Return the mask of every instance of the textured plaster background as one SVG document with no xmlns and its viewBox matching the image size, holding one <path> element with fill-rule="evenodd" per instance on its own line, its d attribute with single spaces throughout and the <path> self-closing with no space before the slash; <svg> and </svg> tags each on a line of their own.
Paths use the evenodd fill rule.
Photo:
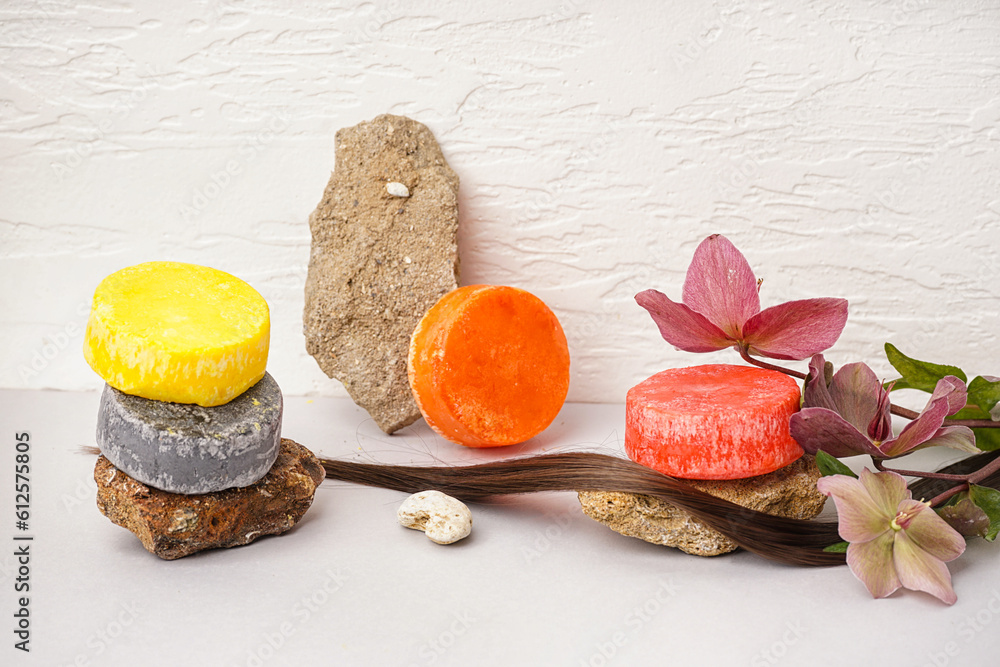
<svg viewBox="0 0 1000 667">
<path fill-rule="evenodd" d="M 300 320 L 310 237 L 307 222 L 333 167 L 335 130 L 390 111 L 428 124 L 460 178 L 463 283 L 507 283 L 531 290 L 549 303 L 564 324 L 573 357 L 571 400 L 621 402 L 628 387 L 665 366 L 738 360 L 734 352 L 690 356 L 669 347 L 631 296 L 649 286 L 679 298 L 684 272 L 698 240 L 715 231 L 730 236 L 763 279 L 762 304 L 813 296 L 843 296 L 851 303 L 847 330 L 828 358 L 838 363 L 863 358 L 890 376 L 879 350 L 886 339 L 914 355 L 999 375 L 1000 117 L 1000 9 L 997 2 L 743 1 L 624 2 L 511 0 L 503 3 L 388 2 L 333 5 L 328 1 L 196 2 L 22 0 L 0 5 L 0 387 L 95 389 L 101 385 L 79 353 L 89 300 L 101 277 L 124 266 L 158 258 L 194 262 L 230 271 L 254 285 L 272 305 L 271 372 L 287 394 L 347 394 L 305 354 Z"/>
</svg>

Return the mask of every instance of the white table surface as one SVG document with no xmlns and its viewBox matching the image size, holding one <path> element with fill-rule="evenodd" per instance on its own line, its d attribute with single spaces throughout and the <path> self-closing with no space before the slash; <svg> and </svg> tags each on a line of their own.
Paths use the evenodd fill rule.
<svg viewBox="0 0 1000 667">
<path fill-rule="evenodd" d="M 98 394 L 4 390 L 0 392 L 0 432 L 6 440 L 0 464 L 3 554 L 0 563 L 0 614 L 3 619 L 2 665 L 210 665 L 214 666 L 419 665 L 992 665 L 1000 645 L 1000 547 L 972 539 L 964 556 L 950 566 L 959 600 L 950 608 L 925 594 L 902 591 L 886 600 L 873 600 L 846 567 L 806 568 L 779 565 L 744 552 L 702 559 L 619 535 L 583 515 L 572 492 L 510 497 L 493 504 L 473 504 L 474 530 L 470 538 L 446 548 L 396 524 L 395 510 L 406 494 L 325 481 L 311 509 L 293 531 L 239 548 L 209 551 L 168 563 L 146 552 L 132 534 L 108 521 L 95 507 L 94 456 L 77 453 L 81 445 L 93 444 Z M 623 405 L 568 404 L 548 431 L 524 446 L 492 451 L 468 450 L 440 439 L 421 422 L 392 437 L 383 435 L 365 413 L 345 399 L 287 398 L 283 433 L 323 456 L 396 463 L 465 463 L 536 452 L 583 450 L 622 453 Z M 26 430 L 32 437 L 31 654 L 15 650 L 12 617 L 19 594 L 14 592 L 14 433 Z"/>
</svg>

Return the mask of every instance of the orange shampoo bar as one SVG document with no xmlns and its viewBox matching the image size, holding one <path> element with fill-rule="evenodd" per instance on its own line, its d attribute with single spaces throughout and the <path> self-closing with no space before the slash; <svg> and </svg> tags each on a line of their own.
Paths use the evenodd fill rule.
<svg viewBox="0 0 1000 667">
<path fill-rule="evenodd" d="M 770 473 L 797 460 L 804 452 L 790 435 L 789 417 L 800 408 L 800 390 L 796 381 L 783 373 L 748 366 L 704 365 L 667 370 L 652 376 L 629 390 L 626 400 L 625 450 L 632 460 L 673 477 L 709 480 L 738 479 Z"/>
<path fill-rule="evenodd" d="M 474 285 L 459 288 L 445 295 L 427 313 L 412 334 L 408 360 L 409 381 L 416 402 L 430 427 L 447 439 L 469 447 L 492 447 L 519 443 L 534 437 L 549 425 L 561 409 L 568 391 L 570 359 L 565 335 L 554 313 L 537 297 L 523 290 L 506 286 Z"/>
</svg>

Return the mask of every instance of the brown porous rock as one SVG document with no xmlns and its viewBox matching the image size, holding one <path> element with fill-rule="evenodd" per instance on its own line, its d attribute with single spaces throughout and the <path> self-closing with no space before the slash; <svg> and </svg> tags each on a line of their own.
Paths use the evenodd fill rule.
<svg viewBox="0 0 1000 667">
<path fill-rule="evenodd" d="M 588 491 L 578 493 L 584 513 L 620 533 L 656 544 L 675 547 L 687 553 L 702 556 L 714 556 L 735 551 L 738 547 L 733 541 L 684 511 L 660 499 L 645 495 L 629 493 Z M 683 480 L 694 488 L 744 507 L 773 515 L 798 519 L 811 519 L 821 513 L 826 497 L 815 488 L 820 475 L 813 458 L 807 455 L 785 467 L 768 474 L 737 480 Z"/>
<path fill-rule="evenodd" d="M 166 560 L 177 559 L 205 549 L 246 545 L 264 535 L 281 534 L 292 528 L 310 507 L 316 489 L 325 477 L 324 469 L 315 455 L 306 448 L 288 439 L 282 439 L 278 457 L 268 473 L 253 485 L 210 493 L 189 495 L 166 492 L 142 484 L 116 468 L 103 455 L 98 458 L 94 473 L 98 489 L 97 506 L 114 523 L 133 531 L 148 551 Z"/>
<path fill-rule="evenodd" d="M 421 416 L 410 389 L 406 370 L 410 336 L 423 315 L 444 295 L 458 286 L 458 178 L 449 166 L 429 128 L 404 116 L 380 115 L 374 119 L 336 132 L 335 168 L 320 203 L 310 217 L 312 245 L 305 291 L 304 328 L 307 349 L 328 376 L 340 380 L 356 403 L 365 409 L 384 432 L 391 433 L 415 421 Z"/>
</svg>

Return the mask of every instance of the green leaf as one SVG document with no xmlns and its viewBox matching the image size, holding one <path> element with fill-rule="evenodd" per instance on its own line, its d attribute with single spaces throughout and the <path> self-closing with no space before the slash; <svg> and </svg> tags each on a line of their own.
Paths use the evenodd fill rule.
<svg viewBox="0 0 1000 667">
<path fill-rule="evenodd" d="M 987 451 L 994 451 L 1000 448 L 1000 428 L 973 428 L 972 430 L 976 440 L 976 445 L 980 450 Z"/>
<path fill-rule="evenodd" d="M 968 384 L 968 399 L 969 403 L 979 406 L 986 413 L 990 413 L 997 405 L 1000 400 L 1000 380 L 994 381 L 987 380 L 981 376 L 977 376 Z M 990 418 L 989 414 L 985 418 Z"/>
<path fill-rule="evenodd" d="M 973 503 L 985 512 L 989 519 L 989 528 L 987 534 L 983 536 L 988 541 L 992 543 L 1000 532 L 1000 491 L 992 488 L 971 484 L 969 486 L 969 496 Z"/>
<path fill-rule="evenodd" d="M 823 476 L 827 476 L 839 474 L 846 475 L 857 478 L 857 475 L 847 466 L 838 459 L 819 449 L 815 456 L 815 461 L 818 468 Z"/>
<path fill-rule="evenodd" d="M 888 391 L 894 391 L 902 389 L 915 388 L 910 385 L 902 378 L 897 379 L 883 382 L 883 388 Z"/>
<path fill-rule="evenodd" d="M 972 502 L 967 493 L 963 492 L 951 498 L 949 502 L 935 510 L 941 518 L 962 535 L 967 537 L 972 536 L 986 537 L 989 533 L 991 526 L 991 522 L 987 514 L 980 508 Z"/>
<path fill-rule="evenodd" d="M 823 550 L 824 552 L 835 553 L 846 553 L 849 543 L 845 541 L 826 546 Z"/>
<path fill-rule="evenodd" d="M 1000 449 L 1000 428 L 989 427 L 983 428 L 972 428 L 972 430 L 976 438 L 976 446 L 983 451 L 992 451 Z M 949 420 L 957 419 L 966 420 L 972 419 L 979 420 L 990 420 L 990 414 L 979 407 L 974 405 L 969 405 L 953 415 L 946 418 L 944 425 L 947 426 Z"/>
<path fill-rule="evenodd" d="M 902 375 L 901 382 L 908 388 L 919 389 L 928 392 L 932 392 L 938 380 L 948 375 L 953 375 L 965 382 L 968 378 L 960 368 L 953 366 L 936 364 L 913 359 L 903 354 L 894 346 L 887 342 L 885 346 L 885 352 L 890 364 Z M 905 388 L 898 385 L 900 381 L 897 381 L 897 388 Z"/>
</svg>

